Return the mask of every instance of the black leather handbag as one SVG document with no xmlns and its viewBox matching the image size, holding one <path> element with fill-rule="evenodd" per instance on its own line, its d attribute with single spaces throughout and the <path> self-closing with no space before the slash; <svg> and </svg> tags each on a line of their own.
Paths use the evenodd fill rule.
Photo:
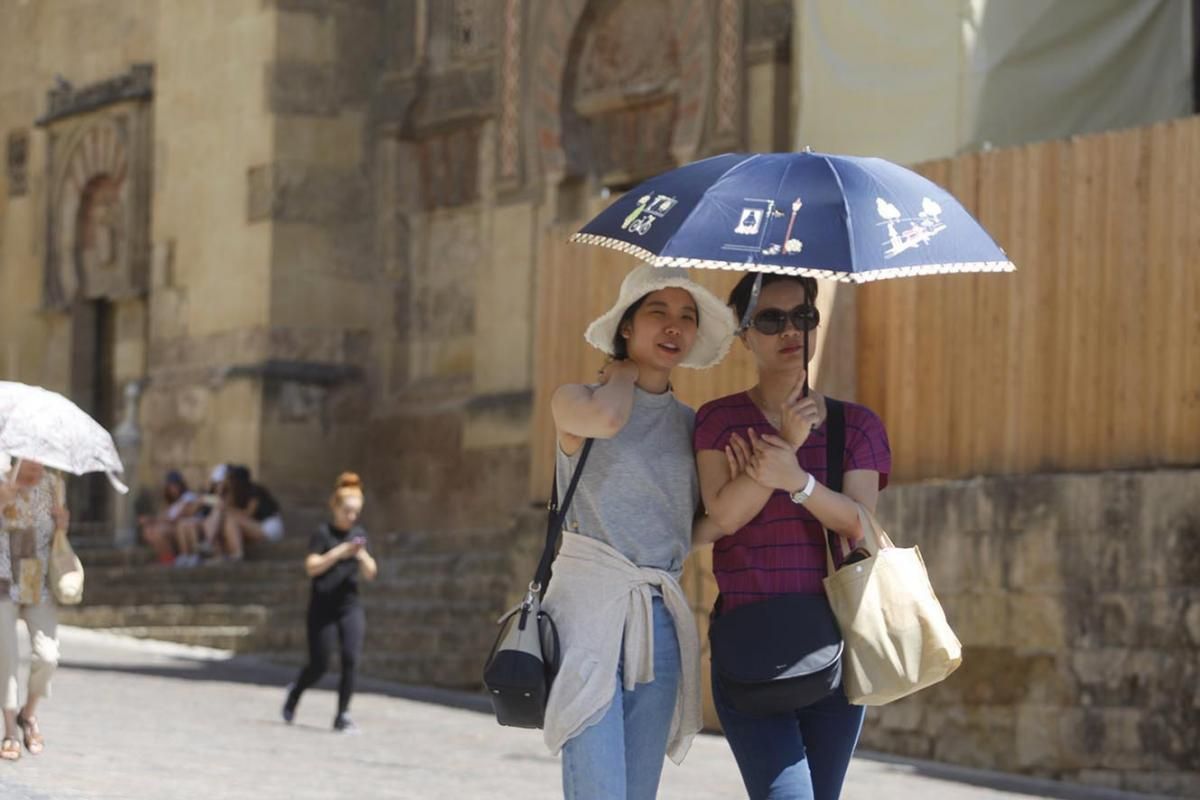
<svg viewBox="0 0 1200 800">
<path fill-rule="evenodd" d="M 541 609 L 541 602 L 551 576 L 551 567 L 565 516 L 576 488 L 593 441 L 587 439 L 560 508 L 557 499 L 557 480 L 553 484 L 548 510 L 546 542 L 536 572 L 521 603 L 502 617 L 499 622 L 501 628 L 484 668 L 483 681 L 489 693 L 499 725 L 526 728 L 543 728 L 545 708 L 551 684 L 558 670 L 560 656 L 557 630 L 550 615 Z"/>
<path fill-rule="evenodd" d="M 827 598 L 823 593 L 819 595 L 789 594 L 738 607 L 729 613 L 721 613 L 721 601 L 718 597 L 709 634 L 714 673 L 723 700 L 737 711 L 756 716 L 767 716 L 797 710 L 817 702 L 836 690 L 841 682 L 842 635 Z M 827 486 L 836 492 L 842 489 L 845 432 L 844 409 L 839 401 L 827 400 L 829 431 L 827 446 Z M 828 532 L 826 546 L 834 547 L 833 534 Z"/>
</svg>

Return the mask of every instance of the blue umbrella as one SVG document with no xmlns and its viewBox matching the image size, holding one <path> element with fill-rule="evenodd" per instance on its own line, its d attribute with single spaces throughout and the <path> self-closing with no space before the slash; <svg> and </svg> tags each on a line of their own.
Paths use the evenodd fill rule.
<svg viewBox="0 0 1200 800">
<path fill-rule="evenodd" d="M 765 154 L 727 154 L 705 159 L 655 176 L 626 193 L 571 237 L 572 241 L 615 248 L 658 266 L 782 273 L 857 283 L 896 277 L 967 272 L 1008 272 L 1015 268 L 1004 252 L 953 196 L 924 177 L 883 159 L 798 152 Z"/>
</svg>

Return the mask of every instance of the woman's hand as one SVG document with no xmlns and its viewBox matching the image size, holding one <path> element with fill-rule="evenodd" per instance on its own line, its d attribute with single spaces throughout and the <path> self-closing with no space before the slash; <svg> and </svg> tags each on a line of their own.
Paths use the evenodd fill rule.
<svg viewBox="0 0 1200 800">
<path fill-rule="evenodd" d="M 824 416 L 824 397 L 813 393 L 806 397 L 801 397 L 807 372 L 802 372 L 798 381 L 781 406 L 781 420 L 780 433 L 783 439 L 792 446 L 793 452 L 802 446 Z"/>
<path fill-rule="evenodd" d="M 753 454 L 750 447 L 740 435 L 734 432 L 725 448 L 725 453 L 730 473 L 730 482 L 746 473 Z"/>
<path fill-rule="evenodd" d="M 599 371 L 598 386 L 566 384 L 557 388 L 550 403 L 560 446 L 567 455 L 573 455 L 587 438 L 609 439 L 615 437 L 628 421 L 634 403 L 635 385 L 639 372 L 637 364 L 630 360 L 608 361 Z"/>
<path fill-rule="evenodd" d="M 70 520 L 70 513 L 68 509 L 63 506 L 58 506 L 52 509 L 51 514 L 55 524 L 55 533 L 68 531 Z"/>
<path fill-rule="evenodd" d="M 795 451 L 790 442 L 770 434 L 760 436 L 750 428 L 750 438 L 754 453 L 747 468 L 747 473 L 762 486 L 772 489 L 793 492 L 804 486 L 808 477 L 797 461 Z"/>
<path fill-rule="evenodd" d="M 615 378 L 621 377 L 626 378 L 630 384 L 635 384 L 639 376 L 640 372 L 638 365 L 630 359 L 608 360 L 599 372 L 599 382 L 602 386 L 606 385 Z"/>
<path fill-rule="evenodd" d="M 0 479 L 0 507 L 5 506 L 11 503 L 16 499 L 17 493 L 17 486 L 12 482 Z"/>
</svg>

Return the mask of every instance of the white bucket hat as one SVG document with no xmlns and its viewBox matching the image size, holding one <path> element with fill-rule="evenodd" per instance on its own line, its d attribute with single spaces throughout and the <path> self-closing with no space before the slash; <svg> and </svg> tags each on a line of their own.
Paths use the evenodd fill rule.
<svg viewBox="0 0 1200 800">
<path fill-rule="evenodd" d="M 669 287 L 679 287 L 689 292 L 698 306 L 699 322 L 697 338 L 692 348 L 679 366 L 693 368 L 709 368 L 719 363 L 728 352 L 736 329 L 736 321 L 732 310 L 713 293 L 689 279 L 685 269 L 657 267 L 645 264 L 631 271 L 623 280 L 617 301 L 611 309 L 591 323 L 584 334 L 588 343 L 610 356 L 614 355 L 613 342 L 619 323 L 626 309 L 645 295 Z"/>
</svg>

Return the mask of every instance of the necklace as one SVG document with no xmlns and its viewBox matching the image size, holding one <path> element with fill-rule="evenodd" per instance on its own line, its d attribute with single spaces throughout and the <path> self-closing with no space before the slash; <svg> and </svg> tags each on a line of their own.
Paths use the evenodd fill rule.
<svg viewBox="0 0 1200 800">
<path fill-rule="evenodd" d="M 772 412 L 767 409 L 764 403 L 760 398 L 761 394 L 761 388 L 756 386 L 747 393 L 753 403 L 768 422 L 779 432 L 782 428 L 782 412 Z M 818 394 L 810 391 L 810 395 L 818 404 L 820 415 L 818 422 L 813 427 L 813 431 L 824 422 L 826 415 L 823 400 Z"/>
<path fill-rule="evenodd" d="M 748 393 L 752 401 L 756 407 L 772 427 L 778 431 L 782 426 L 782 415 L 779 413 L 771 413 L 757 395 L 761 394 L 761 390 L 756 386 Z"/>
</svg>

